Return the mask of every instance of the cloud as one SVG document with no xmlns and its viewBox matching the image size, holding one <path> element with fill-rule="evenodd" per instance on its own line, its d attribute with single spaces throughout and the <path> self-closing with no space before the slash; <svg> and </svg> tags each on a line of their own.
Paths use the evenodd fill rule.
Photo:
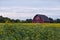
<svg viewBox="0 0 60 40">
<path fill-rule="evenodd" d="M 24 20 L 28 18 L 32 18 L 37 14 L 43 14 L 48 16 L 49 17 L 56 18 L 60 18 L 60 7 L 53 7 L 55 8 L 51 7 L 0 7 L 0 15 L 5 16 L 3 17 L 8 17 L 14 19 L 19 19 Z"/>
<path fill-rule="evenodd" d="M 60 0 L 0 0 L 0 15 L 11 18 L 18 19 L 23 19 L 32 18 L 37 14 L 43 14 L 48 16 L 49 17 L 56 18 L 60 18 Z"/>
<path fill-rule="evenodd" d="M 0 15 L 2 15 L 4 17 L 8 17 L 12 19 L 19 19 L 23 20 L 33 18 L 34 15 L 35 17 L 35 14 L 30 13 L 32 14 L 24 13 L 1 13 Z"/>
<path fill-rule="evenodd" d="M 22 6 L 35 7 L 55 7 L 60 5 L 60 1 L 58 0 L 0 0 L 0 6 L 6 7 L 4 6 L 8 7 L 15 6 Z"/>
</svg>

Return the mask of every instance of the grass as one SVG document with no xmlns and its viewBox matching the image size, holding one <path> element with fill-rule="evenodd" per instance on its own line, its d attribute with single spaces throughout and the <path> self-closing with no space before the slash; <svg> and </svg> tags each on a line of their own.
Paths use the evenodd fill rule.
<svg viewBox="0 0 60 40">
<path fill-rule="evenodd" d="M 37 23 L 0 23 L 0 40 L 60 40 L 60 23 L 41 23 L 43 24 Z"/>
</svg>

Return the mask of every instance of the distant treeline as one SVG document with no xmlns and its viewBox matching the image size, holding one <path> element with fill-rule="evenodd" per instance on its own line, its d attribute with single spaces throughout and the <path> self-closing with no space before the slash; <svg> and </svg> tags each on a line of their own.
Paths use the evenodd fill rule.
<svg viewBox="0 0 60 40">
<path fill-rule="evenodd" d="M 32 23 L 32 19 L 20 20 L 18 19 L 14 20 L 16 19 L 11 19 L 7 17 L 4 17 L 0 16 L 0 23 Z M 51 24 L 52 23 L 60 23 L 60 19 L 56 19 L 54 20 L 53 18 L 49 18 Z"/>
</svg>

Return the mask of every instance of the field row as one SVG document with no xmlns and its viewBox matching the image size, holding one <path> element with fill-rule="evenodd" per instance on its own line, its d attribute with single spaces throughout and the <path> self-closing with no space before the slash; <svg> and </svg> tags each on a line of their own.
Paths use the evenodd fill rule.
<svg viewBox="0 0 60 40">
<path fill-rule="evenodd" d="M 48 23 L 47 25 L 47 23 L 43 24 L 39 24 L 38 22 L 38 24 L 30 23 L 0 23 L 0 40 L 60 40 L 60 24 L 52 24 Z"/>
</svg>

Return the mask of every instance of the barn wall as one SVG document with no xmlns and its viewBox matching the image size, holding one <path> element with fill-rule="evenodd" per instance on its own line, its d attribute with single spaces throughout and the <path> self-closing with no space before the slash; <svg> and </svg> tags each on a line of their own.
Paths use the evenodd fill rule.
<svg viewBox="0 0 60 40">
<path fill-rule="evenodd" d="M 36 15 L 33 19 L 33 23 L 44 23 L 43 19 L 41 17 L 37 16 Z"/>
<path fill-rule="evenodd" d="M 38 15 L 34 16 L 34 17 L 32 22 L 35 23 L 50 23 L 50 21 L 48 21 L 48 17 L 44 15 Z"/>
</svg>

